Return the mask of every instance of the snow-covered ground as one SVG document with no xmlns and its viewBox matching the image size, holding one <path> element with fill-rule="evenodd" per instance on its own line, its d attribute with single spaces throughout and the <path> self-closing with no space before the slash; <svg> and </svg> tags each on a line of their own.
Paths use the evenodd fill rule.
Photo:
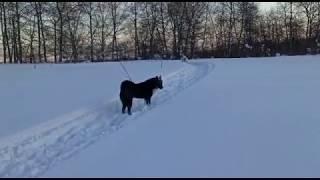
<svg viewBox="0 0 320 180">
<path fill-rule="evenodd" d="M 38 65 L 35 70 L 31 65 L 0 65 L 0 97 L 1 101 L 0 154 L 0 176 L 21 177 L 35 176 L 40 177 L 320 177 L 320 132 L 319 95 L 320 56 L 298 56 L 288 57 L 233 59 L 191 60 L 187 63 L 176 61 L 165 62 L 163 71 L 164 89 L 158 90 L 152 98 L 150 107 L 145 106 L 144 101 L 135 99 L 133 103 L 133 115 L 121 114 L 121 107 L 118 96 L 120 81 L 127 78 L 118 63 L 63 65 Z M 159 61 L 140 61 L 124 63 L 135 81 L 142 81 L 161 72 Z"/>
</svg>

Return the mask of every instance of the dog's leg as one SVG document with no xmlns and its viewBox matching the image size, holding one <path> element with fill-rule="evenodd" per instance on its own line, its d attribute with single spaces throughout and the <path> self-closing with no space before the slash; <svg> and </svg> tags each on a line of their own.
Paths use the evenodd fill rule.
<svg viewBox="0 0 320 180">
<path fill-rule="evenodd" d="M 147 105 L 150 105 L 151 103 L 151 97 L 148 97 L 146 101 Z"/>
<path fill-rule="evenodd" d="M 122 92 L 121 91 L 119 96 L 122 104 L 122 113 L 125 113 L 126 103 L 124 96 Z"/>
<path fill-rule="evenodd" d="M 131 111 L 132 103 L 133 99 L 132 98 L 128 100 L 128 105 L 127 103 L 128 110 L 128 114 L 131 115 Z"/>
<path fill-rule="evenodd" d="M 125 113 L 125 109 L 128 103 L 127 102 L 126 98 L 124 98 L 123 94 L 120 94 L 120 99 L 122 103 L 122 113 Z"/>
<path fill-rule="evenodd" d="M 126 105 L 124 104 L 123 103 L 122 110 L 123 115 L 125 112 Z"/>
</svg>

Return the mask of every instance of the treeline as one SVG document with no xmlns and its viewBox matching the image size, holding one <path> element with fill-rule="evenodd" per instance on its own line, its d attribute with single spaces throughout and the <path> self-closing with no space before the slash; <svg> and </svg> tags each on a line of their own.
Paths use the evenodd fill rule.
<svg viewBox="0 0 320 180">
<path fill-rule="evenodd" d="M 82 60 L 99 61 L 126 59 L 177 59 L 185 56 L 189 58 L 233 57 L 273 56 L 277 53 L 291 55 L 319 53 L 320 43 L 320 2 L 280 2 L 277 6 L 266 12 L 259 9 L 257 2 L 0 2 L 0 11 L 2 58 L 4 63 L 39 63 L 48 62 L 61 63 L 67 61 L 73 61 L 77 62 Z"/>
</svg>

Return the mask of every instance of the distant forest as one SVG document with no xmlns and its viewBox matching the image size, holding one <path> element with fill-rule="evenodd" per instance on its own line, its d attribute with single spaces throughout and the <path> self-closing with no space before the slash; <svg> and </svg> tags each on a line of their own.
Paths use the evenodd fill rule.
<svg viewBox="0 0 320 180">
<path fill-rule="evenodd" d="M 148 59 L 179 59 L 184 56 L 190 58 L 255 57 L 274 56 L 278 54 L 293 55 L 318 54 L 320 47 L 320 2 L 280 2 L 274 7 L 267 11 L 260 11 L 256 2 L 0 2 L 1 44 L 1 54 L 3 63 L 56 63 L 89 61 L 93 62 L 123 60 Z"/>
</svg>

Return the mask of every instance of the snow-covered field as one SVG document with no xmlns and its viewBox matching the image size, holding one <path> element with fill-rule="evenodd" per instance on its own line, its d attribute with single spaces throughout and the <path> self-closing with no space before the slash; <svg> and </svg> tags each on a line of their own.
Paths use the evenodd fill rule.
<svg viewBox="0 0 320 180">
<path fill-rule="evenodd" d="M 31 65 L 0 65 L 0 106 L 0 176 L 19 177 L 193 177 L 320 177 L 320 131 L 319 96 L 320 56 L 297 56 L 289 57 L 232 59 L 190 60 L 188 64 L 177 61 L 165 62 L 161 71 L 159 61 L 126 62 L 125 64 L 134 80 L 140 82 L 162 72 L 164 83 L 164 89 L 158 90 L 152 98 L 150 107 L 146 107 L 143 100 L 133 100 L 133 115 L 121 114 L 121 105 L 118 97 L 120 82 L 127 78 L 118 63 L 51 65 L 39 65 L 35 68 Z"/>
</svg>

